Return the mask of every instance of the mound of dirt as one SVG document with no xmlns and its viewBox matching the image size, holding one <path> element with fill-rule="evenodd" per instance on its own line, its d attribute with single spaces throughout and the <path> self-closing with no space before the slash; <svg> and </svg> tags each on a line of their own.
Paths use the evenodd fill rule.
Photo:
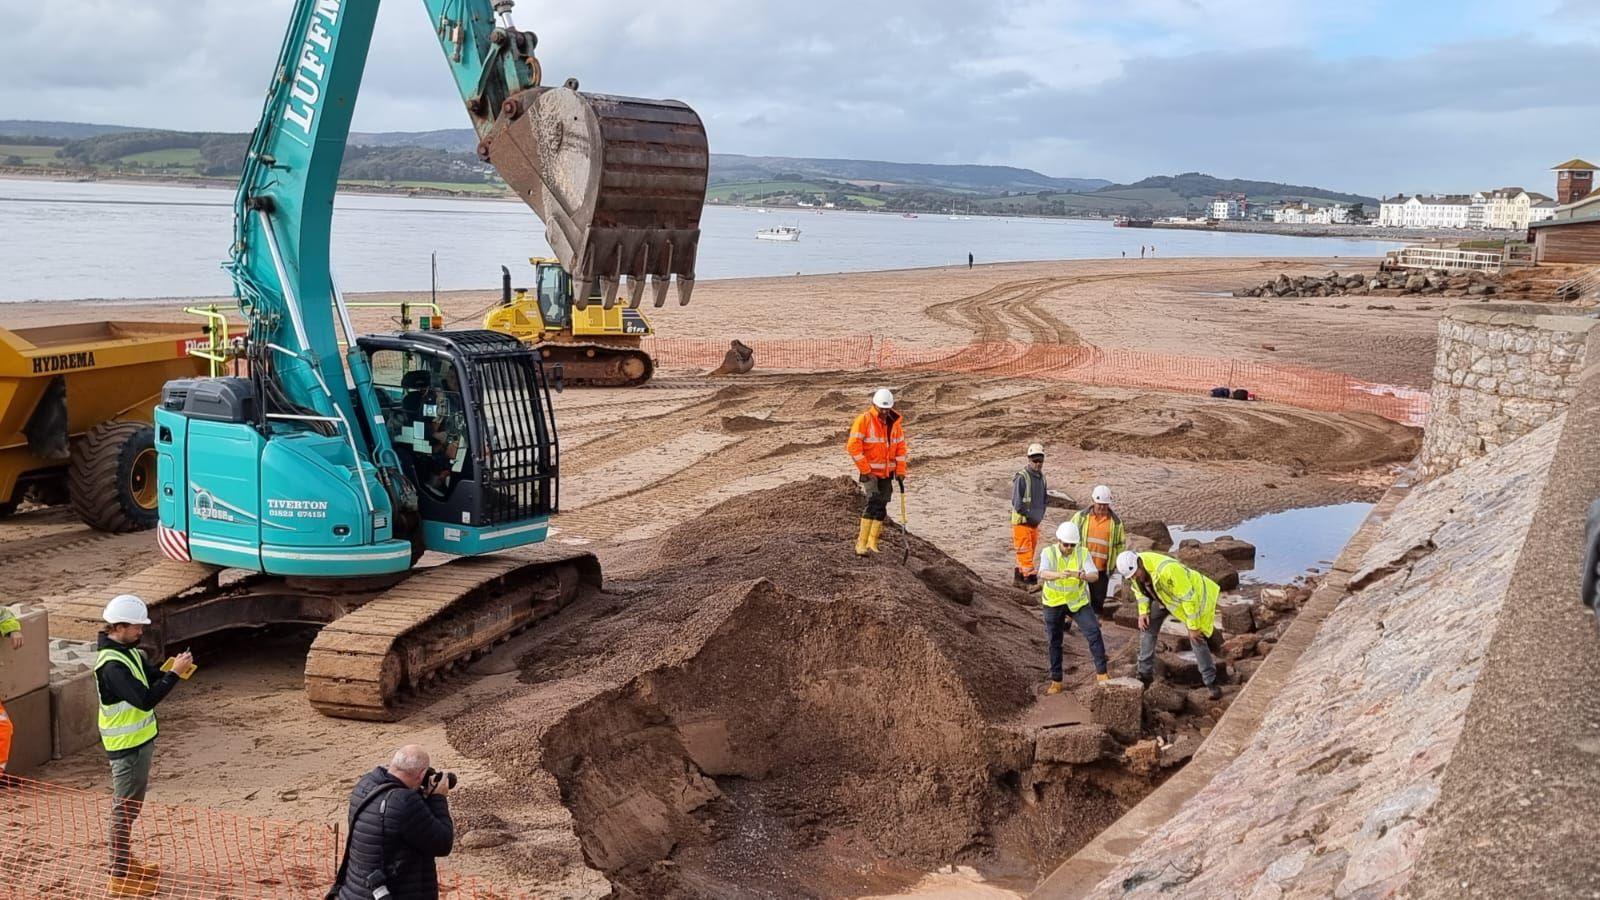
<svg viewBox="0 0 1600 900">
<path fill-rule="evenodd" d="M 909 562 L 902 565 L 902 533 L 890 522 L 880 556 L 862 559 L 853 553 L 860 494 L 849 479 L 814 479 L 731 500 L 641 548 L 604 594 L 579 603 L 541 632 L 538 646 L 521 660 L 524 689 L 450 722 L 451 742 L 482 757 L 511 783 L 553 783 L 588 864 L 626 896 L 830 896 L 893 890 L 944 864 L 964 863 L 1012 876 L 1036 877 L 1111 822 L 1134 797 L 1114 784 L 1120 773 L 1072 776 L 1072 767 L 1041 770 L 1033 758 L 1036 734 L 1010 724 L 1033 702 L 1044 656 L 1031 596 L 984 583 L 959 563 L 912 535 Z"/>
</svg>

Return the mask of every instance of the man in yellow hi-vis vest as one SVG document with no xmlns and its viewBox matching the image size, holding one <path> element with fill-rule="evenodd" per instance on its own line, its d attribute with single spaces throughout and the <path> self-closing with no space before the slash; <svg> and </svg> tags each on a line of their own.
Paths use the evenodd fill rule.
<svg viewBox="0 0 1600 900">
<path fill-rule="evenodd" d="M 155 866 L 142 863 L 130 856 L 128 840 L 148 787 L 157 729 L 154 708 L 194 666 L 192 656 L 187 651 L 175 658 L 169 672 L 152 662 L 136 647 L 150 621 L 146 604 L 134 595 L 118 595 L 108 603 L 102 616 L 108 625 L 99 637 L 95 671 L 100 701 L 98 720 L 102 743 L 110 760 L 114 800 L 111 813 L 110 832 L 111 877 L 108 892 L 111 896 L 150 896 L 156 892 L 159 874 Z"/>
<path fill-rule="evenodd" d="M 1130 583 L 1138 603 L 1139 627 L 1142 633 L 1138 658 L 1139 679 L 1147 684 L 1153 680 L 1156 645 L 1162 623 L 1170 614 L 1185 626 L 1204 683 L 1212 699 L 1220 699 L 1222 695 L 1217 683 L 1217 671 L 1208 641 L 1213 634 L 1216 605 L 1220 592 L 1219 586 L 1208 577 L 1172 558 L 1156 552 L 1123 551 L 1117 558 L 1118 573 Z M 1152 607 L 1151 598 L 1158 602 Z"/>
<path fill-rule="evenodd" d="M 1056 531 L 1057 542 L 1047 546 L 1040 554 L 1038 578 L 1040 583 L 1050 667 L 1050 681 L 1046 694 L 1060 693 L 1062 689 L 1062 637 L 1070 628 L 1069 618 L 1080 626 L 1092 656 L 1098 681 L 1108 681 L 1107 658 L 1098 621 L 1091 604 L 1088 583 L 1099 577 L 1088 549 L 1080 545 L 1080 536 L 1077 526 L 1070 521 L 1061 524 Z"/>
<path fill-rule="evenodd" d="M 7 638 L 13 650 L 21 650 L 24 641 L 20 621 L 7 607 L 0 604 L 0 638 Z M 13 725 L 2 702 L 0 705 L 0 781 L 4 778 L 12 744 L 13 732 Z"/>
</svg>

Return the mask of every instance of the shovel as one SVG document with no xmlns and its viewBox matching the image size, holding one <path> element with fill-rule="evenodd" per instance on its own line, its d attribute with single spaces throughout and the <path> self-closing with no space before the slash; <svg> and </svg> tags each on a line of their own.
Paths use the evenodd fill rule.
<svg viewBox="0 0 1600 900">
<path fill-rule="evenodd" d="M 909 559 L 909 525 L 904 485 L 902 480 L 900 484 L 900 496 L 902 516 L 901 521 L 904 550 L 902 563 L 905 564 Z"/>
</svg>

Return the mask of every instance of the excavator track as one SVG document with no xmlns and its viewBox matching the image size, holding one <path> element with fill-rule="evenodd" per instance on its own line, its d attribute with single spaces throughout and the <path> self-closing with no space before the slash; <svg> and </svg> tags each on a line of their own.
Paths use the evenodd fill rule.
<svg viewBox="0 0 1600 900">
<path fill-rule="evenodd" d="M 150 630 L 152 640 L 159 646 L 167 611 L 182 598 L 195 592 L 218 593 L 220 568 L 197 563 L 163 560 L 110 585 L 89 590 L 81 589 L 50 605 L 51 637 L 93 642 L 104 625 L 102 614 L 108 598 L 122 594 L 134 594 L 146 602 L 152 622 Z"/>
<path fill-rule="evenodd" d="M 649 381 L 654 371 L 654 360 L 641 349 L 598 343 L 552 342 L 548 341 L 534 345 L 540 352 L 545 366 L 562 365 L 563 383 L 568 386 L 591 387 L 632 387 L 641 385 Z"/>
<path fill-rule="evenodd" d="M 496 644 L 561 609 L 586 588 L 598 588 L 601 580 L 598 560 L 587 552 L 551 553 L 537 561 L 501 556 L 464 558 L 421 571 L 324 627 L 313 643 L 306 664 L 306 690 L 313 707 L 327 716 L 390 722 L 401 716 L 400 704 Z"/>
</svg>

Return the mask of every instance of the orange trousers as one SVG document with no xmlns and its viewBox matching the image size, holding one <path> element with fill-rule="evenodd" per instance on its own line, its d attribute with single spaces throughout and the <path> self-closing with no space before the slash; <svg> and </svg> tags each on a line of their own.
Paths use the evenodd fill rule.
<svg viewBox="0 0 1600 900">
<path fill-rule="evenodd" d="M 1023 524 L 1013 524 L 1013 542 L 1017 563 L 1017 567 L 1026 578 L 1037 574 L 1035 562 L 1039 530 L 1038 526 Z"/>
<path fill-rule="evenodd" d="M 0 774 L 5 771 L 11 748 L 13 732 L 13 725 L 6 712 L 2 702 L 0 704 Z"/>
</svg>

